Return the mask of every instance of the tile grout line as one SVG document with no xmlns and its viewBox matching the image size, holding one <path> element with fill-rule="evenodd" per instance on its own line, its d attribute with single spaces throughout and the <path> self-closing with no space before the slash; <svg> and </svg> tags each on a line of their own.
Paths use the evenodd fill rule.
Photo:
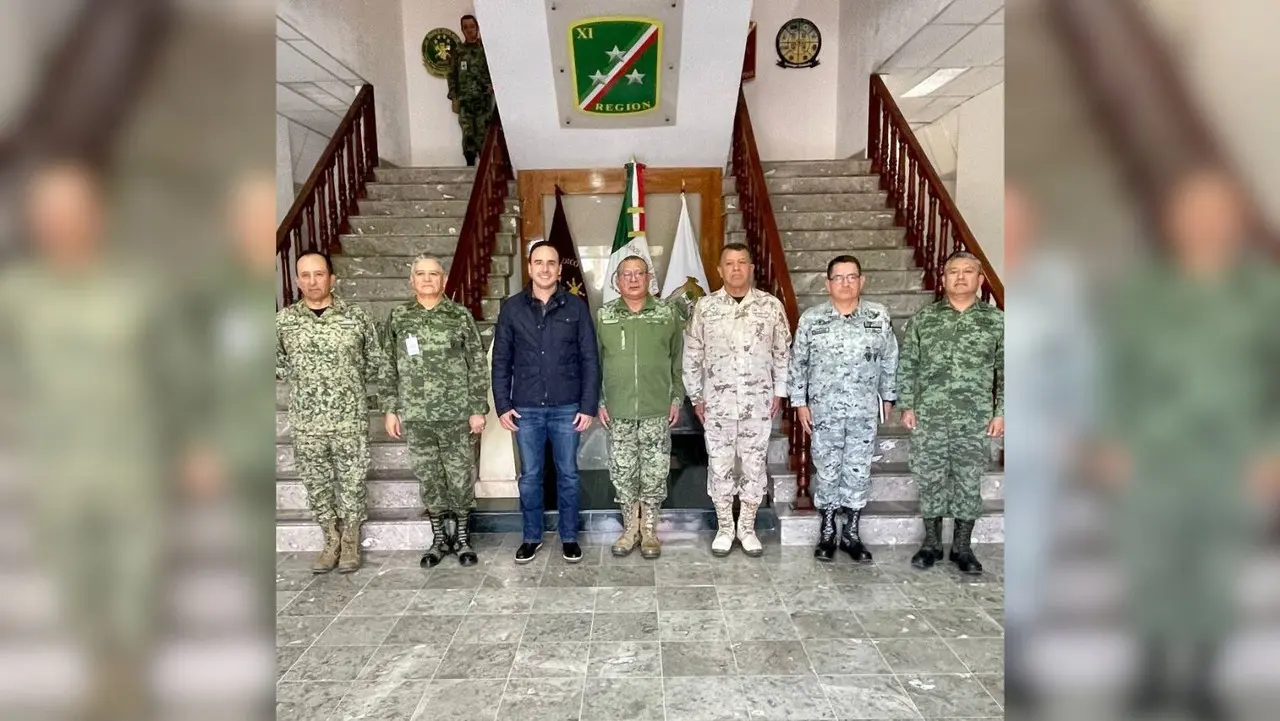
<svg viewBox="0 0 1280 721">
<path fill-rule="evenodd" d="M 443 666 L 443 662 L 448 658 L 448 653 L 457 637 L 466 618 L 469 613 L 470 604 L 474 603 L 475 597 L 482 586 L 483 578 L 480 584 L 472 592 L 472 599 L 468 604 L 468 610 L 462 614 L 462 619 L 450 639 L 442 653 L 440 661 L 431 679 L 427 679 L 428 683 L 438 682 L 444 680 L 437 677 Z M 414 714 L 411 718 L 411 721 L 416 721 L 418 718 L 418 714 L 425 702 L 427 689 L 424 688 L 423 694 L 419 701 L 418 705 L 415 709 Z M 431 576 L 435 575 L 435 569 L 431 569 Z M 419 592 L 426 590 L 424 581 L 424 587 Z M 435 589 L 438 590 L 451 590 L 449 589 Z M 431 614 L 422 614 L 425 615 L 433 615 Z"/>
<path fill-rule="evenodd" d="M 336 612 L 330 622 L 326 625 L 325 629 L 320 632 L 304 652 L 298 658 L 290 668 L 291 672 L 298 662 L 315 647 L 320 637 L 329 630 L 341 615 L 342 611 L 346 609 L 355 599 L 372 578 L 372 576 L 364 582 L 343 607 Z M 360 672 L 364 670 L 364 664 L 357 671 L 355 676 L 351 679 L 349 687 L 337 701 L 335 707 L 340 709 L 344 707 L 346 702 L 352 691 Z M 332 570 L 325 574 L 316 574 L 312 581 L 314 583 L 321 578 L 328 577 L 328 573 L 332 573 L 337 572 Z M 375 656 L 377 652 L 376 646 L 374 652 Z"/>
</svg>

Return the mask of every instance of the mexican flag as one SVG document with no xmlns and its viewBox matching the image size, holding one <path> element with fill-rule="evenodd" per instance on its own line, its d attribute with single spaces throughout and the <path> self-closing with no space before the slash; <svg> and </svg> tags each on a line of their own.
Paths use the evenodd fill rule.
<svg viewBox="0 0 1280 721">
<path fill-rule="evenodd" d="M 700 249 L 694 234 L 690 218 L 685 194 L 681 192 L 681 211 L 661 296 L 664 301 L 677 302 L 686 320 L 691 316 L 692 308 L 698 299 L 709 293 L 709 286 L 702 261 Z"/>
<path fill-rule="evenodd" d="M 623 199 L 604 283 L 603 302 L 608 302 L 619 297 L 615 279 L 618 266 L 623 259 L 632 255 L 642 257 L 652 271 L 653 265 L 645 233 L 643 166 L 633 160 L 626 165 L 626 182 Z M 659 292 L 656 277 L 650 276 L 650 292 L 655 295 Z"/>
</svg>

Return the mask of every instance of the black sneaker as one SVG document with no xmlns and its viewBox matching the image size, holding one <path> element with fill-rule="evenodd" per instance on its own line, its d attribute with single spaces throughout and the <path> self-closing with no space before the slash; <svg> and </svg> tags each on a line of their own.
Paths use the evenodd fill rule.
<svg viewBox="0 0 1280 721">
<path fill-rule="evenodd" d="M 569 563 L 577 563 L 582 561 L 583 555 L 580 545 L 576 542 L 568 542 L 563 544 L 562 549 L 562 556 L 565 561 Z"/>
<path fill-rule="evenodd" d="M 531 562 L 535 557 L 543 544 L 537 543 L 524 542 L 518 549 L 515 556 L 515 564 L 525 564 Z"/>
</svg>

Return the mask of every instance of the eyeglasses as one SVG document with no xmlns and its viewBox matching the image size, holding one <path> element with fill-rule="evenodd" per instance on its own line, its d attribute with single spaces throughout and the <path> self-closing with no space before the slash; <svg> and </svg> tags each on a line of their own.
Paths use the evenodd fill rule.
<svg viewBox="0 0 1280 721">
<path fill-rule="evenodd" d="M 632 280 L 645 279 L 650 273 L 643 271 L 627 271 L 618 274 L 620 277 L 627 280 Z"/>
<path fill-rule="evenodd" d="M 852 284 L 856 282 L 861 277 L 860 274 L 848 274 L 846 275 L 840 275 L 832 276 L 828 279 L 834 283 L 839 284 L 843 283 Z"/>
</svg>

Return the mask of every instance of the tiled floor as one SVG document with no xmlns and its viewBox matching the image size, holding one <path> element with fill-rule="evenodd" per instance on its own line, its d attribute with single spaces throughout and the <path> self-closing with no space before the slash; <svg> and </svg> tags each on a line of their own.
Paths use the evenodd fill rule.
<svg viewBox="0 0 1280 721">
<path fill-rule="evenodd" d="M 925 573 L 908 566 L 912 548 L 875 548 L 875 565 L 817 564 L 808 549 L 769 545 L 763 558 L 711 557 L 708 538 L 665 544 L 661 559 L 613 558 L 604 545 L 585 546 L 585 563 L 571 567 L 559 557 L 559 544 L 549 541 L 533 564 L 518 567 L 511 562 L 518 537 L 492 536 L 477 540 L 482 565 L 463 570 L 452 557 L 432 572 L 418 568 L 419 552 L 371 554 L 364 569 L 350 576 L 309 574 L 310 554 L 280 556 L 278 564 L 278 719 L 317 721 L 328 719 L 538 721 L 556 719 L 661 721 L 1000 718 L 1003 714 L 1002 548 L 977 548 L 988 572 L 975 580 L 960 577 L 947 562 Z"/>
</svg>

